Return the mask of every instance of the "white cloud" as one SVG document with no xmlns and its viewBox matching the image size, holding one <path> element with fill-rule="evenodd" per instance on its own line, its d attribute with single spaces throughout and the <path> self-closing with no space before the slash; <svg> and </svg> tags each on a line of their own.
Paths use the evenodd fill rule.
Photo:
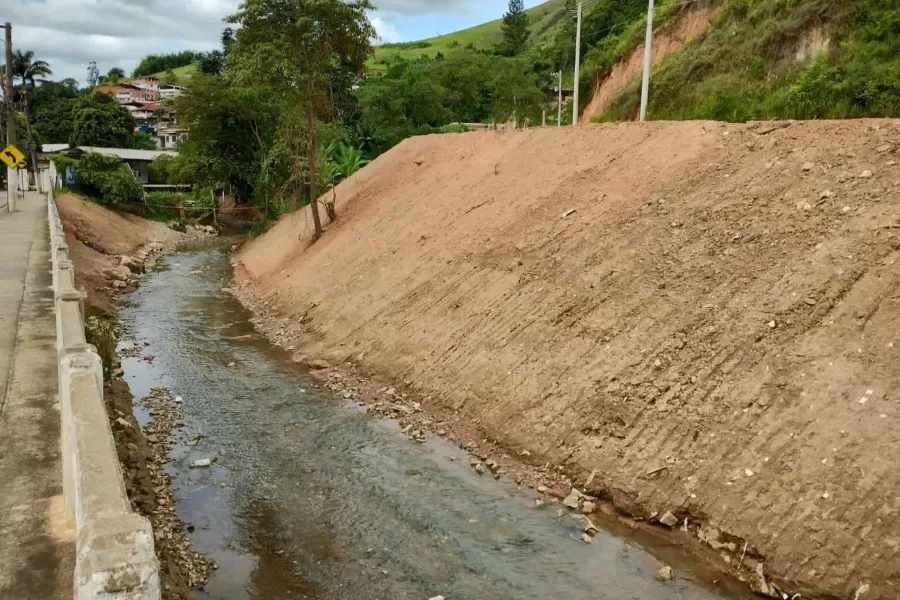
<svg viewBox="0 0 900 600">
<path fill-rule="evenodd" d="M 464 14 L 472 11 L 477 6 L 486 0 L 374 0 L 376 10 L 411 16 L 431 14 Z"/>
<path fill-rule="evenodd" d="M 40 2 L 13 1 L 12 7 L 4 6 L 3 16 L 13 24 L 14 48 L 34 51 L 37 57 L 50 63 L 55 79 L 73 77 L 84 84 L 88 62 L 95 59 L 102 73 L 115 66 L 131 72 L 143 56 L 154 53 L 174 52 L 185 49 L 208 50 L 218 47 L 222 29 L 226 26 L 222 19 L 237 9 L 240 0 L 47 0 Z"/>
<path fill-rule="evenodd" d="M 241 0 L 0 0 L 3 18 L 13 23 L 14 47 L 34 51 L 38 59 L 49 61 L 56 80 L 72 76 L 84 84 L 88 62 L 95 59 L 102 74 L 116 66 L 131 72 L 142 57 L 154 53 L 174 52 L 187 49 L 204 51 L 218 47 L 222 29 L 226 26 L 223 19 L 237 10 Z M 483 0 L 375 0 L 377 10 L 371 19 L 382 42 L 396 42 L 402 39 L 392 18 L 412 17 L 430 14 L 466 14 L 478 7 Z"/>
<path fill-rule="evenodd" d="M 374 43 L 390 43 L 402 41 L 402 37 L 396 28 L 394 24 L 383 18 L 378 16 L 370 16 L 370 20 L 377 33 L 377 39 Z"/>
</svg>

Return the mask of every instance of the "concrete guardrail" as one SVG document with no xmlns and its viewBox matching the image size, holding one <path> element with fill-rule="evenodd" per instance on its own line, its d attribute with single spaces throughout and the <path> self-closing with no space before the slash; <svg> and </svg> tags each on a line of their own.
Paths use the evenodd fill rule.
<svg viewBox="0 0 900 600">
<path fill-rule="evenodd" d="M 76 562 L 74 578 L 74 596 L 76 600 L 160 600 L 159 568 L 154 549 L 153 531 L 149 521 L 131 510 L 124 485 L 114 440 L 103 400 L 103 380 L 101 360 L 94 347 L 85 342 L 83 295 L 75 289 L 73 265 L 69 259 L 66 240 L 52 192 L 47 195 L 56 321 L 62 431 L 63 481 L 66 516 L 76 533 Z"/>
</svg>

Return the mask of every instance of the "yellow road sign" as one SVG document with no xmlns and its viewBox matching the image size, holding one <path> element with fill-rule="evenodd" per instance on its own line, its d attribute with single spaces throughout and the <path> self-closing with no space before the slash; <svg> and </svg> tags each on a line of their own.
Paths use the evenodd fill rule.
<svg viewBox="0 0 900 600">
<path fill-rule="evenodd" d="M 20 168 L 25 166 L 25 156 L 15 145 L 9 145 L 0 152 L 0 160 L 10 168 Z"/>
</svg>

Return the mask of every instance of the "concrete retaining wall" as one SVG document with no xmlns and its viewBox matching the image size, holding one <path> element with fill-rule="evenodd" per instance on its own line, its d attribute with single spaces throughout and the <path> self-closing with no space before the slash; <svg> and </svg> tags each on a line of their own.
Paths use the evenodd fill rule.
<svg viewBox="0 0 900 600">
<path fill-rule="evenodd" d="M 51 192 L 48 196 L 48 206 L 59 361 L 59 391 L 62 422 L 63 483 L 67 517 L 76 530 L 75 600 L 160 600 L 159 576 L 152 529 L 149 520 L 131 512 L 103 399 L 103 381 L 101 360 L 94 347 L 85 342 L 83 296 L 74 286 L 74 268 L 69 259 L 65 235 Z"/>
</svg>

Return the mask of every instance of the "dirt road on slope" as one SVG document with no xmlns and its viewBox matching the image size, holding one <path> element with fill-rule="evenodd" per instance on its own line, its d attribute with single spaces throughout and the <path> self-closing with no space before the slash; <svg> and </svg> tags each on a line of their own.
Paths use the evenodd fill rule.
<svg viewBox="0 0 900 600">
<path fill-rule="evenodd" d="M 528 450 L 533 462 L 561 464 L 576 484 L 613 502 L 621 510 L 654 520 L 670 510 L 683 527 L 716 549 L 731 569 L 741 568 L 753 587 L 771 593 L 770 580 L 783 590 L 811 596 L 882 599 L 900 596 L 900 429 L 900 121 L 871 121 L 739 124 L 655 123 L 421 137 L 408 140 L 338 187 L 339 221 L 312 247 L 307 212 L 288 217 L 239 253 L 238 276 L 295 325 L 289 344 L 314 358 L 355 361 L 371 373 L 416 390 L 426 407 L 454 412 L 458 427 L 476 427 L 514 452 Z"/>
</svg>

